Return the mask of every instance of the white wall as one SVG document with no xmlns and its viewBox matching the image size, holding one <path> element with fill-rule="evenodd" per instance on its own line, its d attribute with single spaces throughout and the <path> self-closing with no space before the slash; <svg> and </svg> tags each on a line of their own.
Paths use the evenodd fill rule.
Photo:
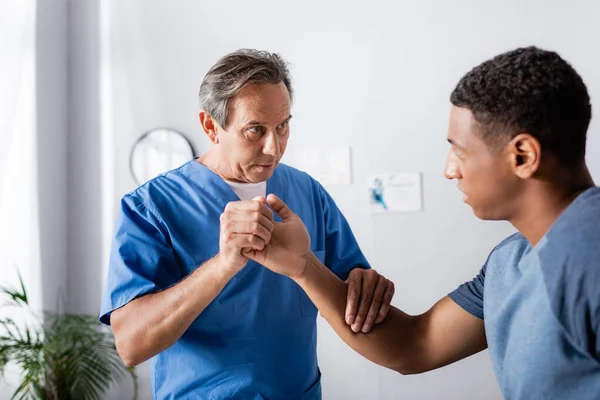
<svg viewBox="0 0 600 400">
<path fill-rule="evenodd" d="M 59 307 L 63 310 L 68 307 L 68 288 L 66 282 L 68 274 L 68 223 L 70 216 L 68 205 L 69 195 L 68 159 L 70 155 L 69 149 L 68 124 L 69 113 L 68 94 L 69 83 L 68 68 L 68 54 L 69 50 L 68 35 L 68 9 L 66 0 L 37 1 L 36 12 L 36 78 L 37 152 L 35 161 L 37 165 L 38 203 L 39 210 L 41 275 L 44 309 L 55 310 Z"/>
<path fill-rule="evenodd" d="M 227 52 L 246 46 L 279 52 L 291 62 L 296 94 L 290 152 L 307 146 L 340 144 L 353 146 L 353 186 L 328 188 L 354 229 L 364 250 L 376 269 L 396 283 L 395 305 L 410 313 L 420 313 L 465 280 L 473 278 L 493 246 L 513 230 L 508 224 L 478 221 L 463 203 L 454 183 L 443 180 L 442 172 L 448 147 L 445 140 L 449 107 L 448 96 L 460 77 L 473 66 L 498 53 L 518 46 L 534 44 L 559 51 L 583 76 L 594 100 L 600 97 L 600 58 L 594 37 L 600 37 L 599 6 L 594 0 L 570 2 L 541 0 L 490 2 L 472 0 L 403 2 L 381 1 L 320 1 L 280 2 L 275 0 L 226 2 L 112 0 L 103 25 L 110 29 L 100 34 L 107 44 L 111 75 L 109 112 L 114 149 L 114 205 L 120 196 L 135 187 L 128 170 L 129 151 L 136 138 L 151 127 L 170 126 L 186 133 L 201 153 L 208 148 L 197 121 L 199 84 L 210 65 Z M 419 376 L 403 377 L 371 364 L 347 348 L 321 320 L 319 356 L 323 371 L 324 399 L 501 399 L 490 365 L 487 352 L 444 369 Z M 96 95 L 97 56 L 88 54 L 87 46 L 97 46 L 97 36 L 89 31 L 87 22 L 96 9 L 95 2 L 83 2 L 74 7 L 84 14 L 73 23 L 73 65 L 83 69 L 73 72 L 74 86 L 71 99 L 82 100 L 71 104 L 77 114 L 70 119 L 71 152 L 85 150 L 81 155 L 72 155 L 71 168 L 85 169 L 87 155 L 92 159 L 91 183 L 99 177 L 93 147 L 97 145 Z M 366 178 L 373 172 L 423 171 L 424 213 L 372 216 L 364 213 Z M 98 295 L 101 282 L 97 277 L 98 237 L 83 221 L 70 223 L 70 298 L 85 301 L 85 309 L 99 305 Z M 593 175 L 600 179 L 600 141 L 597 118 L 590 127 L 589 162 Z M 141 367 L 142 399 L 151 395 L 146 367 Z M 95 196 L 80 193 L 94 189 L 80 182 L 77 196 L 89 200 Z M 90 210 L 75 209 L 76 219 L 85 218 Z M 76 180 L 81 172 L 72 172 L 71 179 Z M 91 222 L 99 220 L 92 212 Z"/>
<path fill-rule="evenodd" d="M 18 284 L 17 270 L 22 277 L 28 293 L 29 303 L 35 310 L 67 307 L 67 289 L 64 283 L 67 276 L 66 238 L 67 232 L 67 130 L 67 5 L 66 0 L 57 0 L 52 3 L 32 0 L 0 0 L 0 7 L 0 58 L 3 65 L 0 85 L 5 102 L 0 104 L 2 139 L 2 159 L 0 167 L 0 226 L 0 284 L 14 287 Z M 20 383 L 19 369 L 11 363 L 0 380 L 0 399 L 8 399 Z M 3 307 L 0 311 L 3 315 L 12 317 L 19 323 L 26 323 L 28 317 L 21 312 Z"/>
<path fill-rule="evenodd" d="M 68 253 L 70 270 L 68 278 L 69 300 L 71 312 L 98 314 L 103 276 L 102 231 L 103 224 L 102 203 L 103 199 L 101 151 L 101 119 L 102 109 L 100 91 L 100 73 L 101 67 L 99 1 L 70 1 L 68 10 L 70 31 L 69 40 L 69 177 L 69 220 Z"/>
</svg>

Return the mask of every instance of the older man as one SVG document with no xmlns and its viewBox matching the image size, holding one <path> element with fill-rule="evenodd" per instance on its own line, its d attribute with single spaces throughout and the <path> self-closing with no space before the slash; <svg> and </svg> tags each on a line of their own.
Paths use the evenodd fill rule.
<svg viewBox="0 0 600 400">
<path fill-rule="evenodd" d="M 355 329 L 369 330 L 373 322 L 380 322 L 388 312 L 394 286 L 386 279 L 371 271 L 344 217 L 324 188 L 307 174 L 279 163 L 286 149 L 290 130 L 292 85 L 286 65 L 278 55 L 251 50 L 242 50 L 225 56 L 209 70 L 200 88 L 200 122 L 213 146 L 207 154 L 146 183 L 123 198 L 114 238 L 100 320 L 113 326 L 118 351 L 126 364 L 133 366 L 151 358 L 154 397 L 159 399 L 186 398 L 209 399 L 321 399 L 320 376 L 316 354 L 316 307 L 296 283 L 249 260 L 242 252 L 263 250 L 272 240 L 271 233 L 278 220 L 266 204 L 252 199 L 274 193 L 286 202 L 305 223 L 312 251 L 335 275 L 344 280 L 351 274 L 352 293 L 357 292 L 348 302 L 349 321 Z"/>
</svg>

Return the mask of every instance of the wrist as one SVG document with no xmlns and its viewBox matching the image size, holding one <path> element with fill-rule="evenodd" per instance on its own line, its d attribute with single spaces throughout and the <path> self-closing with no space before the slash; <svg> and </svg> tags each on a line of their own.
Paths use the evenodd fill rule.
<svg viewBox="0 0 600 400">
<path fill-rule="evenodd" d="M 218 253 L 214 259 L 216 263 L 218 278 L 223 278 L 229 280 L 238 272 L 244 267 L 245 263 L 242 265 L 238 265 L 240 264 L 235 262 L 238 260 L 232 260 L 221 253 Z"/>
<path fill-rule="evenodd" d="M 316 265 L 320 262 L 313 252 L 309 251 L 308 253 L 301 257 L 299 262 L 299 266 L 295 275 L 290 277 L 297 283 L 301 285 L 302 281 L 306 280 L 311 271 L 314 267 Z"/>
</svg>

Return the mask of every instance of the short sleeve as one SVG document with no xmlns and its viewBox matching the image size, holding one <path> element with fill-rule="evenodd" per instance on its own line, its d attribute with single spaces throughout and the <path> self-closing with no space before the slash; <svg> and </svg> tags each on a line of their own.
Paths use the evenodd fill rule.
<svg viewBox="0 0 600 400">
<path fill-rule="evenodd" d="M 462 308 L 477 318 L 484 320 L 484 315 L 483 300 L 485 276 L 485 270 L 486 266 L 484 265 L 477 276 L 472 280 L 461 285 L 448 295 L 448 296 Z"/>
<path fill-rule="evenodd" d="M 139 199 L 128 194 L 123 198 L 116 222 L 115 231 L 111 246 L 109 264 L 100 312 L 100 322 L 109 325 L 111 312 L 123 306 L 132 300 L 143 295 L 165 289 L 182 279 L 182 274 L 177 263 L 171 246 L 157 217 L 146 208 Z"/>
</svg>

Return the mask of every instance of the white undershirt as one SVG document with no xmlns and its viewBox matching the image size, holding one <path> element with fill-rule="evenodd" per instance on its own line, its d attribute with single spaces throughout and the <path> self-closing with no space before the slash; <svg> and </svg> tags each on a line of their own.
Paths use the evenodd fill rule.
<svg viewBox="0 0 600 400">
<path fill-rule="evenodd" d="M 225 181 L 241 200 L 251 200 L 258 196 L 266 197 L 266 182 L 252 183 L 241 183 L 237 182 Z"/>
</svg>

